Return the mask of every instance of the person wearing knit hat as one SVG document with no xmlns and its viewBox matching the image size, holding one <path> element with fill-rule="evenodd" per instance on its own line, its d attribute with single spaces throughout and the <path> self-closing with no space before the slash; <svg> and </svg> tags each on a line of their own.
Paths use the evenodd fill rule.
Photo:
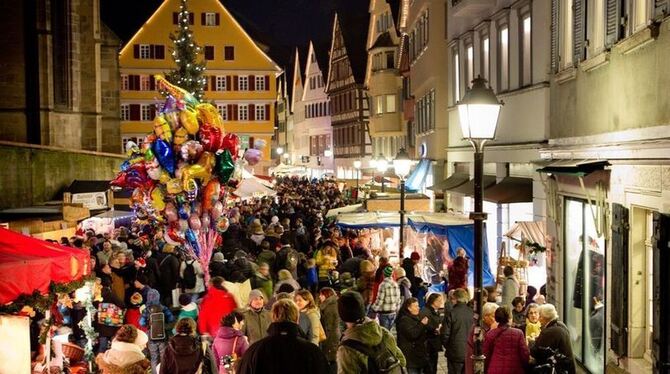
<svg viewBox="0 0 670 374">
<path fill-rule="evenodd" d="M 249 294 L 249 301 L 248 308 L 243 311 L 245 322 L 242 328 L 242 332 L 249 338 L 249 343 L 252 344 L 267 336 L 267 330 L 271 323 L 271 315 L 269 310 L 265 309 L 267 298 L 261 290 L 257 289 L 253 289 Z"/>
<path fill-rule="evenodd" d="M 390 266 L 386 266 L 383 271 L 384 279 L 379 286 L 379 288 L 376 299 L 371 307 L 374 312 L 378 313 L 380 326 L 381 325 L 389 330 L 392 328 L 394 320 L 402 302 L 402 297 L 398 285 L 392 276 L 393 272 L 393 268 Z"/>
<path fill-rule="evenodd" d="M 391 333 L 373 320 L 366 318 L 365 301 L 361 294 L 355 291 L 349 291 L 340 295 L 337 302 L 338 312 L 341 320 L 346 324 L 346 328 L 341 339 L 337 352 L 338 373 L 367 373 L 369 357 L 361 352 L 382 344 L 388 351 L 392 352 L 400 367 L 406 367 L 405 357 L 398 347 Z"/>
</svg>

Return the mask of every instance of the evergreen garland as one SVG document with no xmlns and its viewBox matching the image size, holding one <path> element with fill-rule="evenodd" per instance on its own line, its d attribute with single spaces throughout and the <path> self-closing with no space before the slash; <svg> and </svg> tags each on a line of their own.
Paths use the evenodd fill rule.
<svg viewBox="0 0 670 374">
<path fill-rule="evenodd" d="M 49 291 L 48 295 L 42 295 L 37 289 L 31 294 L 22 294 L 10 304 L 0 305 L 0 314 L 18 314 L 24 306 L 28 306 L 42 313 L 43 313 L 50 309 L 57 298 L 57 294 L 70 293 L 84 286 L 86 282 L 95 280 L 95 275 L 91 274 L 73 282 L 63 283 L 50 282 Z"/>
<path fill-rule="evenodd" d="M 196 98 L 202 102 L 203 96 L 203 92 L 206 85 L 205 68 L 205 61 L 198 62 L 198 56 L 201 52 L 201 47 L 194 41 L 193 36 L 192 28 L 189 21 L 189 13 L 187 5 L 187 0 L 181 0 L 180 9 L 178 16 L 178 29 L 170 35 L 170 39 L 174 42 L 174 46 L 171 50 L 172 57 L 177 67 L 176 69 L 166 74 L 166 79 L 170 82 L 183 88 L 189 92 Z M 161 92 L 164 96 L 168 96 L 168 92 Z"/>
</svg>

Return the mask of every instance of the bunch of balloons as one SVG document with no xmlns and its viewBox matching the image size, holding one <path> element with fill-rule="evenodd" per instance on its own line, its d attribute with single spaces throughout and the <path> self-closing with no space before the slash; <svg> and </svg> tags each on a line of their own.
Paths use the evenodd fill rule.
<svg viewBox="0 0 670 374">
<path fill-rule="evenodd" d="M 240 150 L 240 141 L 237 135 L 225 132 L 222 120 L 217 110 L 212 104 L 196 100 L 194 96 L 183 89 L 168 82 L 164 77 L 156 75 L 157 88 L 170 94 L 153 121 L 153 133 L 147 135 L 140 147 L 132 141 L 126 144 L 127 159 L 121 166 L 121 171 L 110 185 L 133 190 L 130 206 L 145 213 L 164 228 L 164 239 L 171 245 L 187 245 L 199 256 L 202 245 L 211 241 L 206 239 L 209 233 L 222 233 L 228 229 L 228 220 L 225 214 L 227 191 L 239 182 L 244 163 L 254 165 L 260 161 L 265 142 L 258 141 L 249 149 Z"/>
</svg>

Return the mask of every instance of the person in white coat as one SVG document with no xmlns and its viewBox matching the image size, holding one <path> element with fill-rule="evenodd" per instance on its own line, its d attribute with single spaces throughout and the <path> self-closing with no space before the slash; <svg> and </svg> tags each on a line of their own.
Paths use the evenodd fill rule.
<svg viewBox="0 0 670 374">
<path fill-rule="evenodd" d="M 204 274 L 203 268 L 198 260 L 190 259 L 181 262 L 180 267 L 179 274 L 181 279 L 184 280 L 185 270 L 188 265 L 192 264 L 195 274 L 195 286 L 192 288 L 186 288 L 182 287 L 182 292 L 186 294 L 190 294 L 192 296 L 192 300 L 195 301 L 199 298 L 200 294 L 205 291 Z"/>
</svg>

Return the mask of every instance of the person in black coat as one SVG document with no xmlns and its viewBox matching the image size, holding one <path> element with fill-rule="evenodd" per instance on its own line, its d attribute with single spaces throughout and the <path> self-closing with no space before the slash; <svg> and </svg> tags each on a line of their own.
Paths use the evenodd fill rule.
<svg viewBox="0 0 670 374">
<path fill-rule="evenodd" d="M 219 252 L 215 252 L 212 256 L 211 261 L 209 265 L 210 278 L 217 276 L 223 277 L 225 280 L 227 274 L 226 269 L 226 265 L 223 253 Z"/>
<path fill-rule="evenodd" d="M 253 374 L 257 373 L 270 374 L 282 374 L 286 373 L 301 374 L 328 374 L 328 364 L 325 356 L 319 347 L 300 337 L 298 323 L 299 314 L 297 305 L 290 299 L 283 299 L 274 303 L 272 310 L 272 323 L 268 329 L 268 336 L 251 345 L 240 360 L 236 370 L 236 374 Z"/>
<path fill-rule="evenodd" d="M 544 304 L 539 307 L 540 321 L 542 328 L 540 335 L 536 338 L 535 342 L 530 351 L 531 356 L 540 364 L 545 363 L 551 354 L 551 350 L 557 351 L 567 357 L 566 361 L 561 368 L 566 370 L 570 374 L 576 374 L 576 369 L 569 331 L 566 325 L 558 320 L 558 314 L 555 308 L 552 304 Z"/>
<path fill-rule="evenodd" d="M 429 360 L 429 366 L 424 372 L 428 374 L 433 374 L 437 373 L 437 364 L 440 350 L 442 352 L 442 340 L 440 332 L 442 324 L 442 318 L 440 311 L 444 306 L 444 294 L 436 293 L 429 294 L 429 296 L 424 307 L 420 313 L 419 318 L 423 319 L 424 317 L 428 318 L 427 329 L 427 348 Z"/>
<path fill-rule="evenodd" d="M 470 358 L 466 357 L 467 341 L 468 334 L 473 324 L 473 310 L 468 306 L 469 298 L 468 290 L 463 289 L 454 289 L 452 295 L 452 300 L 449 301 L 454 305 L 445 315 L 441 328 L 442 338 L 448 365 L 448 373 L 461 373 L 464 369 L 465 361 Z"/>
<path fill-rule="evenodd" d="M 397 343 L 398 346 L 406 358 L 406 364 L 409 374 L 419 374 L 423 373 L 428 369 L 429 365 L 428 353 L 427 349 L 428 327 L 429 318 L 426 316 L 420 318 L 420 310 L 418 300 L 412 297 L 406 300 L 401 307 L 396 319 Z"/>
<path fill-rule="evenodd" d="M 159 265 L 160 277 L 158 290 L 161 296 L 161 303 L 164 305 L 172 305 L 172 290 L 176 288 L 180 277 L 179 273 L 180 265 L 180 261 L 174 253 L 175 249 L 172 245 L 165 245 L 164 248 L 165 256 L 161 261 Z"/>
</svg>

